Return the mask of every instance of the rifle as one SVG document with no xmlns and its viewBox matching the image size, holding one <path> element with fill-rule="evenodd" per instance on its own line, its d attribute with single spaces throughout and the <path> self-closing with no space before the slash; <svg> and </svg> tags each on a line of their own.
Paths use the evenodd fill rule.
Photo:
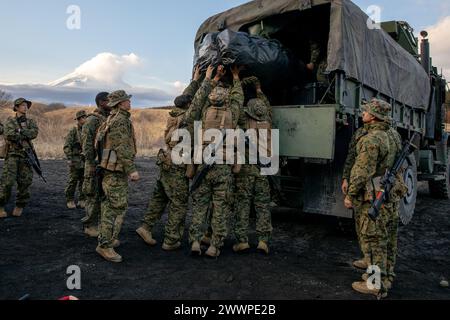
<svg viewBox="0 0 450 320">
<path fill-rule="evenodd" d="M 203 168 L 194 178 L 190 188 L 190 194 L 193 194 L 200 186 L 203 181 L 206 177 L 208 173 L 212 170 L 216 163 L 215 162 L 211 164 L 206 164 Z M 226 138 L 226 132 L 223 128 L 222 132 L 222 136 L 223 136 L 222 140 L 215 149 L 213 153 L 212 152 L 212 157 L 216 157 L 215 156 L 220 147 L 222 147 Z"/>
<path fill-rule="evenodd" d="M 406 159 L 417 147 L 413 143 L 417 134 L 415 132 L 411 139 L 405 143 L 403 148 L 400 154 L 396 160 L 392 168 L 386 172 L 380 183 L 382 187 L 381 190 L 377 194 L 368 213 L 370 218 L 374 221 L 376 221 L 380 213 L 380 211 L 383 205 L 388 199 L 390 193 L 395 183 L 397 174 L 399 173 Z"/>
<path fill-rule="evenodd" d="M 27 162 L 44 182 L 47 183 L 47 181 L 43 175 L 43 172 L 37 155 L 34 148 L 29 139 L 25 138 L 24 139 L 27 143 L 29 147 L 30 148 L 25 148 L 20 140 L 16 142 L 19 147 L 22 148 L 25 153 Z M 21 126 L 19 121 L 17 118 L 17 121 L 19 125 L 20 128 Z"/>
</svg>

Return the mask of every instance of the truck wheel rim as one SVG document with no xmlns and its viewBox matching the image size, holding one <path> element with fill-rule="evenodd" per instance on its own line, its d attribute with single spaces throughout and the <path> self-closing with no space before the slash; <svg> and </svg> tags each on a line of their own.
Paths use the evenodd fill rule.
<svg viewBox="0 0 450 320">
<path fill-rule="evenodd" d="M 412 203 L 414 197 L 415 183 L 414 178 L 414 174 L 410 167 L 409 167 L 405 173 L 405 183 L 408 189 L 407 194 L 404 200 L 406 204 L 408 204 Z"/>
</svg>

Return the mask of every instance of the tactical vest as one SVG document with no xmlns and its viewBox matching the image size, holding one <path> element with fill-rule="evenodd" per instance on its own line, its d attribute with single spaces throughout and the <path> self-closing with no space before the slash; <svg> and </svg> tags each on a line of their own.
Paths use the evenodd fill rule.
<svg viewBox="0 0 450 320">
<path fill-rule="evenodd" d="M 178 141 L 172 141 L 172 137 L 174 132 L 179 129 L 183 121 L 186 111 L 175 117 L 171 116 L 169 117 L 164 135 L 165 139 L 165 142 L 169 150 L 173 149 L 178 143 Z"/>
<path fill-rule="evenodd" d="M 393 132 L 393 127 L 386 131 L 376 130 L 377 134 L 382 136 L 380 146 L 383 144 L 386 148 L 386 153 L 384 158 L 381 163 L 377 163 L 376 173 L 374 177 L 367 182 L 364 200 L 371 202 L 375 199 L 377 193 L 382 190 L 381 182 L 387 170 L 391 169 L 401 149 L 401 142 L 399 139 L 398 135 Z M 395 202 L 401 199 L 406 195 L 407 189 L 406 184 L 405 186 L 401 172 L 397 176 L 396 182 L 389 196 L 390 200 L 389 202 Z"/>
<path fill-rule="evenodd" d="M 117 113 L 109 116 L 105 122 L 98 129 L 95 141 L 95 148 L 99 154 L 101 152 L 100 167 L 106 170 L 114 172 L 124 172 L 123 166 L 118 162 L 117 153 L 112 147 L 112 142 L 108 134 L 111 127 L 115 122 L 120 113 L 120 111 Z M 131 138 L 135 154 L 137 151 L 136 140 L 135 136 L 135 132 L 133 124 L 131 123 L 132 134 Z"/>
<path fill-rule="evenodd" d="M 175 131 L 179 129 L 183 122 L 186 111 L 185 111 L 175 116 L 169 116 L 164 134 L 164 137 L 167 148 L 167 150 L 161 149 L 157 156 L 157 165 L 165 170 L 169 170 L 172 166 L 172 159 L 171 154 L 172 150 L 180 141 L 172 141 L 172 137 Z"/>
<path fill-rule="evenodd" d="M 19 153 L 23 152 L 22 148 L 17 145 L 16 143 L 9 141 L 4 137 L 5 144 L 4 151 L 0 151 L 5 153 L 4 154 L 4 159 L 11 151 L 12 153 L 19 152 Z M 17 118 L 14 117 L 15 123 L 16 128 L 19 129 L 29 129 L 30 119 L 27 118 L 26 121 L 19 124 L 17 121 Z M 33 145 L 31 141 L 26 141 L 26 143 L 22 145 L 27 149 L 29 148 L 33 149 Z M 1 159 L 1 154 L 0 157 Z"/>
<path fill-rule="evenodd" d="M 267 148 L 262 148 L 261 152 L 262 151 L 264 152 L 264 156 L 271 156 L 271 150 L 272 145 L 271 134 L 272 124 L 268 121 L 259 121 L 253 118 L 249 117 L 247 117 L 246 125 L 246 129 L 255 129 L 257 133 L 258 141 L 258 153 L 260 148 L 260 144 L 259 137 L 260 139 L 260 134 L 259 129 L 263 129 L 267 130 L 267 139 L 266 144 Z"/>
</svg>

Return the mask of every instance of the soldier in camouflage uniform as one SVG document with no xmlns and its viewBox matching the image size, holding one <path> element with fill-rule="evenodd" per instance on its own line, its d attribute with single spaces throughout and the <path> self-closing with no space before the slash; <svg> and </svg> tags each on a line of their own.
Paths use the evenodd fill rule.
<svg viewBox="0 0 450 320">
<path fill-rule="evenodd" d="M 17 188 L 16 205 L 12 215 L 16 217 L 20 217 L 30 198 L 30 194 L 29 189 L 32 183 L 33 177 L 33 170 L 26 157 L 25 149 L 30 149 L 34 150 L 32 140 L 36 139 L 38 135 L 38 127 L 35 121 L 26 117 L 27 112 L 32 105 L 31 102 L 23 98 L 20 98 L 14 101 L 14 106 L 15 116 L 8 118 L 4 126 L 4 135 L 8 145 L 6 158 L 3 167 L 3 174 L 1 182 L 0 199 L 0 217 L 7 217 L 4 208 L 11 196 L 11 191 L 15 183 L 17 183 Z"/>
<path fill-rule="evenodd" d="M 71 129 L 65 139 L 64 152 L 68 160 L 69 168 L 69 178 L 65 192 L 67 203 L 67 207 L 70 209 L 76 209 L 75 198 L 75 194 L 78 185 L 79 193 L 79 200 L 78 204 L 81 208 L 85 208 L 85 197 L 82 191 L 82 187 L 84 178 L 84 160 L 82 156 L 81 143 L 81 135 L 83 126 L 86 121 L 87 115 L 85 111 L 79 111 L 76 115 L 77 126 Z"/>
<path fill-rule="evenodd" d="M 97 251 L 102 257 L 108 261 L 117 263 L 122 261 L 122 257 L 113 249 L 121 244 L 118 238 L 125 216 L 128 206 L 128 178 L 132 181 L 138 181 L 140 178 L 134 163 L 136 152 L 136 144 L 133 125 L 132 124 L 130 111 L 131 107 L 131 96 L 124 91 L 120 90 L 112 93 L 108 96 L 109 100 L 109 107 L 113 108 L 111 113 L 106 122 L 106 126 L 102 126 L 99 130 L 104 139 L 97 137 L 97 142 L 102 141 L 103 149 L 102 157 L 100 167 L 104 170 L 102 185 L 105 196 L 101 203 L 101 217 L 100 228 Z"/>
<path fill-rule="evenodd" d="M 234 211 L 236 216 L 235 231 L 237 242 L 233 247 L 234 252 L 244 252 L 251 248 L 248 242 L 248 235 L 249 219 L 252 203 L 256 213 L 256 230 L 258 241 L 258 245 L 257 250 L 269 255 L 269 242 L 271 238 L 272 230 L 270 206 L 271 200 L 271 194 L 270 185 L 267 177 L 261 175 L 260 168 L 256 165 L 248 164 L 248 156 L 245 165 L 242 166 L 240 172 L 236 174 Z M 257 98 L 249 100 L 247 106 L 241 111 L 241 115 L 239 121 L 239 127 L 245 130 L 250 129 L 267 129 L 270 136 L 272 119 L 272 115 L 270 103 L 262 91 L 259 81 L 256 77 L 243 79 L 243 85 L 253 85 L 257 93 Z"/>
<path fill-rule="evenodd" d="M 187 129 L 193 138 L 193 119 L 188 119 L 190 114 L 189 109 L 193 97 L 199 88 L 200 70 L 198 66 L 195 71 L 193 80 L 183 94 L 175 99 L 175 108 L 170 112 L 169 117 L 164 135 L 166 144 L 166 150 L 161 150 L 158 157 L 158 164 L 160 168 L 160 176 L 157 182 L 141 227 L 136 230 L 136 231 L 146 243 L 152 246 L 157 243 L 152 236 L 152 230 L 156 222 L 161 219 L 165 209 L 168 208 L 168 219 L 165 228 L 165 238 L 162 246 L 163 250 L 170 251 L 178 249 L 181 245 L 181 240 L 184 232 L 185 220 L 189 198 L 189 179 L 186 171 L 187 169 L 185 164 L 179 165 L 172 164 L 171 155 L 172 150 L 180 141 L 172 141 L 172 136 L 175 131 L 182 128 Z"/>
<path fill-rule="evenodd" d="M 375 295 L 380 298 L 387 296 L 387 291 L 391 288 L 393 279 L 389 278 L 388 270 L 393 270 L 394 266 L 388 265 L 388 261 L 394 264 L 396 259 L 392 259 L 392 255 L 396 254 L 396 248 L 392 248 L 392 243 L 389 239 L 398 236 L 389 233 L 397 229 L 391 225 L 398 221 L 399 200 L 403 198 L 407 191 L 400 174 L 387 202 L 383 206 L 376 222 L 371 220 L 368 213 L 375 195 L 381 189 L 380 181 L 386 171 L 392 167 L 401 148 L 401 138 L 397 131 L 389 125 L 391 108 L 390 104 L 374 98 L 370 103 L 363 106 L 363 119 L 367 133 L 358 142 L 356 148 L 356 159 L 350 175 L 350 180 L 345 205 L 349 209 L 354 208 L 360 216 L 360 231 L 367 242 L 370 259 L 370 265 L 378 267 L 381 273 L 381 288 L 369 288 L 366 281 L 353 283 L 352 288 L 361 293 Z M 365 275 L 366 280 L 369 275 Z"/>
<path fill-rule="evenodd" d="M 233 182 L 232 166 L 225 164 L 215 164 L 205 177 L 198 189 L 193 195 L 193 210 L 192 224 L 190 228 L 189 238 L 192 254 L 202 255 L 200 242 L 204 234 L 202 227 L 206 222 L 208 209 L 211 205 L 211 222 L 212 234 L 211 243 L 206 253 L 208 257 L 216 257 L 220 256 L 220 250 L 228 233 L 227 226 L 231 209 L 230 201 Z M 191 107 L 196 113 L 197 109 L 202 116 L 203 130 L 214 129 L 236 129 L 238 123 L 240 111 L 244 102 L 244 94 L 239 75 L 241 68 L 236 66 L 232 67 L 233 81 L 233 86 L 231 90 L 217 85 L 216 81 L 221 79 L 225 73 L 223 66 L 219 66 L 215 80 L 212 80 L 213 67 L 208 68 L 206 76 L 192 103 Z M 205 165 L 199 165 L 198 172 L 204 170 Z M 205 141 L 206 146 L 211 141 Z"/>
<path fill-rule="evenodd" d="M 348 189 L 348 185 L 350 178 L 351 171 L 355 163 L 356 155 L 356 147 L 361 138 L 368 134 L 368 133 L 365 127 L 361 127 L 356 131 L 352 137 L 349 147 L 348 155 L 344 166 L 342 188 L 343 195 L 347 195 Z M 363 258 L 353 262 L 353 266 L 359 269 L 365 270 L 368 268 L 370 260 L 370 253 L 368 249 L 367 242 L 361 232 L 360 228 L 361 224 L 360 222 L 361 218 L 360 211 L 354 211 L 355 226 L 359 244 L 361 251 L 363 254 Z"/>
<path fill-rule="evenodd" d="M 108 92 L 102 92 L 97 95 L 96 99 L 97 109 L 87 117 L 86 122 L 83 126 L 81 136 L 82 152 L 85 162 L 84 180 L 83 184 L 82 191 L 86 198 L 85 207 L 86 216 L 82 220 L 85 234 L 91 237 L 98 237 L 98 227 L 100 216 L 101 191 L 99 187 L 101 177 L 98 175 L 97 168 L 97 156 L 94 145 L 97 130 L 109 115 L 111 109 L 108 106 Z"/>
</svg>

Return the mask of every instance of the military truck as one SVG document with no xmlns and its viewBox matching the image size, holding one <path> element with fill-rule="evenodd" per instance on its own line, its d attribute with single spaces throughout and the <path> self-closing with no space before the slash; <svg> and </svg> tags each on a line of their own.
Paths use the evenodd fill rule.
<svg viewBox="0 0 450 320">
<path fill-rule="evenodd" d="M 343 207 L 343 196 L 341 190 L 343 168 L 352 134 L 362 125 L 360 107 L 364 101 L 376 97 L 391 103 L 394 123 L 404 140 L 409 139 L 416 131 L 419 135 L 414 143 L 420 148 L 409 157 L 404 172 L 404 179 L 408 187 L 408 193 L 401 203 L 401 219 L 404 224 L 409 223 L 414 213 L 419 181 L 427 181 L 432 195 L 438 198 L 450 198 L 450 162 L 449 133 L 445 128 L 445 113 L 446 81 L 433 65 L 430 55 L 430 46 L 426 32 L 422 32 L 421 49 L 419 55 L 419 42 L 408 23 L 401 21 L 394 21 L 376 24 L 357 6 L 349 0 L 255 0 L 211 17 L 202 24 L 196 36 L 195 45 L 196 52 L 207 33 L 229 29 L 267 37 L 279 41 L 306 62 L 310 59 L 310 43 L 317 43 L 321 48 L 321 56 L 325 80 L 320 82 L 313 76 L 304 88 L 264 88 L 273 106 L 274 127 L 280 130 L 280 172 L 276 177 L 281 194 L 281 206 L 298 208 L 307 213 L 329 215 L 352 219 L 353 212 Z"/>
</svg>

